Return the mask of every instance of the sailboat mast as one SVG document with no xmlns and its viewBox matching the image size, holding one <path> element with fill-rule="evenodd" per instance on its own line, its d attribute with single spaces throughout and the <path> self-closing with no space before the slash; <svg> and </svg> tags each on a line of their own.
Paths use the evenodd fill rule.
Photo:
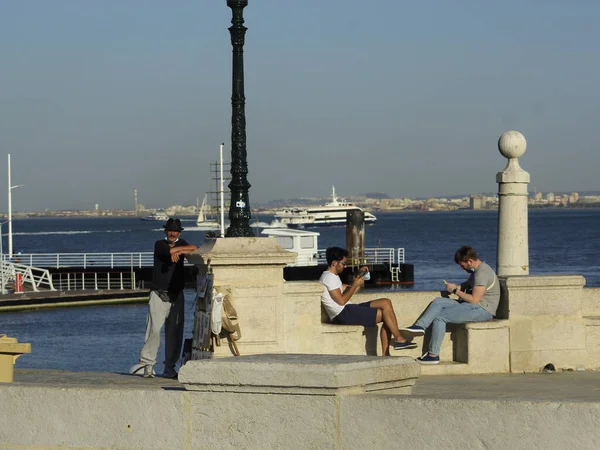
<svg viewBox="0 0 600 450">
<path fill-rule="evenodd" d="M 224 193 L 223 182 L 224 184 L 223 175 L 223 153 L 224 143 L 221 143 L 220 148 L 220 188 L 219 192 L 220 196 L 220 210 L 221 218 L 220 216 L 221 233 L 221 237 L 225 237 L 225 228 L 224 205 Z"/>
</svg>

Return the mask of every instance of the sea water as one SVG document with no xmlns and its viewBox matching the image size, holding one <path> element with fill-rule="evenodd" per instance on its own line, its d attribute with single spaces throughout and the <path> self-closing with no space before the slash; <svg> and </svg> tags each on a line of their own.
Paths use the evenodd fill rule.
<svg viewBox="0 0 600 450">
<path fill-rule="evenodd" d="M 32 353 L 21 357 L 16 363 L 19 368 L 45 368 L 80 371 L 99 371 L 126 372 L 138 359 L 144 336 L 147 305 L 133 305 L 69 308 L 40 311 L 0 314 L 0 332 L 32 344 Z M 466 275 L 453 260 L 454 251 L 462 245 L 471 245 L 477 249 L 481 258 L 495 268 L 497 231 L 497 211 L 460 211 L 456 212 L 379 213 L 377 223 L 366 228 L 367 247 L 406 248 L 406 262 L 415 265 L 415 284 L 410 290 L 442 290 L 442 279 L 454 282 L 464 281 Z M 39 218 L 13 221 L 14 252 L 28 253 L 56 253 L 152 251 L 155 240 L 163 236 L 160 222 L 146 222 L 133 218 Z M 600 286 L 600 209 L 553 209 L 549 210 L 531 210 L 529 214 L 530 274 L 580 274 L 585 277 L 587 286 Z M 335 245 L 345 247 L 345 227 L 319 228 L 319 248 Z M 186 290 L 186 337 L 191 337 L 194 291 Z M 193 230 L 194 221 L 190 217 L 188 229 L 182 235 L 187 241 L 198 245 L 202 243 L 205 232 Z M 164 342 L 159 353 L 157 371 L 162 370 Z M 262 216 L 258 220 L 268 222 L 272 218 Z M 2 248 L 7 249 L 6 235 Z"/>
</svg>

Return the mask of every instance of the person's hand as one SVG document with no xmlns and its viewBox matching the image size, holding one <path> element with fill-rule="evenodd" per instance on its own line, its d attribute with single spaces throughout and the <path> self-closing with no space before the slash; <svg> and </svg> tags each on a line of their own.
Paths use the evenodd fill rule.
<svg viewBox="0 0 600 450">
<path fill-rule="evenodd" d="M 457 285 L 453 283 L 449 283 L 444 280 L 445 286 L 446 286 L 446 290 L 451 293 L 453 290 L 458 288 L 458 285 Z"/>
<path fill-rule="evenodd" d="M 359 276 L 360 272 L 357 274 L 352 283 L 353 286 L 357 286 L 360 287 L 364 285 L 364 276 Z"/>
<path fill-rule="evenodd" d="M 175 247 L 170 249 L 171 259 L 171 261 L 175 263 L 179 261 L 180 257 L 180 254 L 177 248 Z"/>
</svg>

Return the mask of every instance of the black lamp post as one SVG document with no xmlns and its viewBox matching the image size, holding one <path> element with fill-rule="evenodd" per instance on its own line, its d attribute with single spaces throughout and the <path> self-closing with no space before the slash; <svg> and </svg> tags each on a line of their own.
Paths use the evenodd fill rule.
<svg viewBox="0 0 600 450">
<path fill-rule="evenodd" d="M 232 11 L 232 26 L 229 28 L 233 50 L 232 79 L 232 121 L 231 144 L 231 180 L 228 186 L 231 193 L 231 199 L 229 211 L 230 226 L 226 232 L 226 237 L 247 237 L 254 236 L 250 226 L 251 217 L 248 192 L 251 185 L 247 179 L 248 168 L 247 166 L 245 104 L 244 83 L 243 50 L 245 35 L 247 29 L 244 25 L 243 10 L 248 4 L 248 0 L 227 0 L 227 5 Z"/>
</svg>

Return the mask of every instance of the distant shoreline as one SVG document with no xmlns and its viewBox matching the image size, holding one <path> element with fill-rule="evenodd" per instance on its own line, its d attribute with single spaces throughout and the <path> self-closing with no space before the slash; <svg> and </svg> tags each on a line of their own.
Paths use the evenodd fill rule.
<svg viewBox="0 0 600 450">
<path fill-rule="evenodd" d="M 42 219 L 49 218 L 58 219 L 62 218 L 64 219 L 75 218 L 80 219 L 85 218 L 92 219 L 115 218 L 125 218 L 142 220 L 142 216 L 135 216 L 131 214 L 124 213 L 120 214 L 116 212 L 96 214 L 83 212 L 61 213 L 13 213 L 13 220 L 32 219 Z M 421 213 L 440 213 L 463 212 L 480 212 L 497 211 L 497 208 L 492 209 L 477 209 L 429 210 L 425 211 L 404 209 L 402 210 L 369 210 L 375 214 L 382 213 L 408 213 L 412 214 Z M 600 205 L 585 207 L 529 207 L 529 211 L 536 210 L 540 210 L 549 211 L 553 210 L 562 211 L 571 211 L 594 210 L 600 209 Z M 275 214 L 271 211 L 258 211 L 251 213 L 255 216 L 267 216 Z M 197 216 L 187 214 L 185 215 L 177 215 L 177 217 L 193 220 Z M 6 220 L 6 215 L 0 215 L 1 220 Z"/>
</svg>

